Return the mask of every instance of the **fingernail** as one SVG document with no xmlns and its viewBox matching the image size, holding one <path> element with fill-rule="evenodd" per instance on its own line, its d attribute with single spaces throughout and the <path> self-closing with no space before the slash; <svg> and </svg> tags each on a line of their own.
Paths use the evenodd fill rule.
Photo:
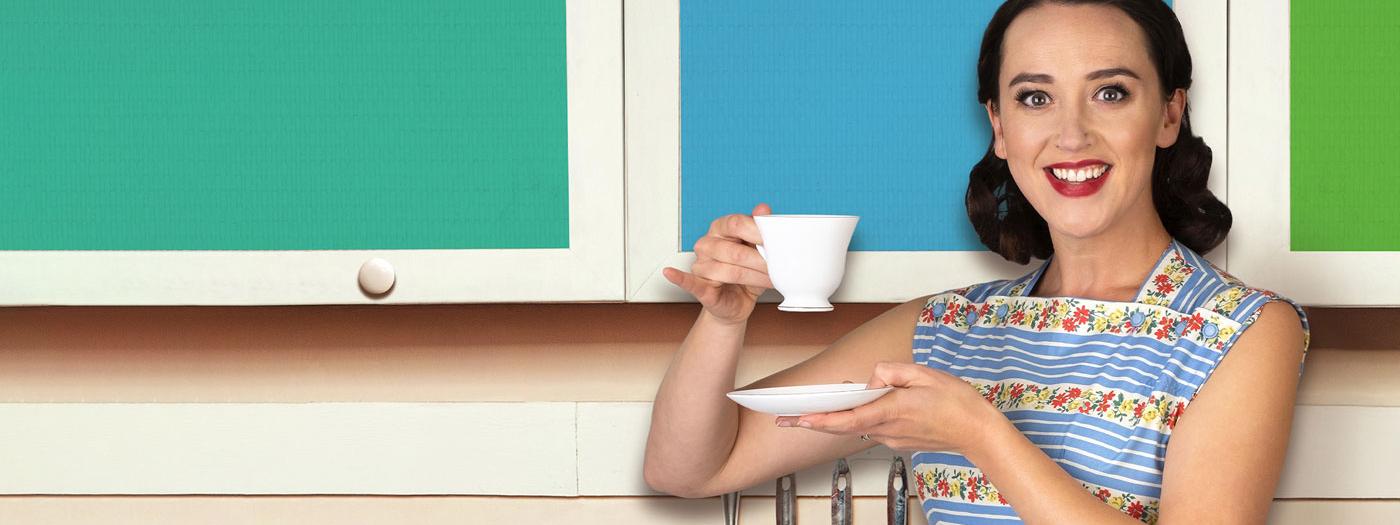
<svg viewBox="0 0 1400 525">
<path fill-rule="evenodd" d="M 789 427 L 791 426 L 791 422 L 787 420 L 778 420 L 777 422 L 777 426 L 782 427 Z"/>
<path fill-rule="evenodd" d="M 811 428 L 811 423 L 807 421 L 803 420 L 797 423 L 799 427 L 806 428 Z"/>
</svg>

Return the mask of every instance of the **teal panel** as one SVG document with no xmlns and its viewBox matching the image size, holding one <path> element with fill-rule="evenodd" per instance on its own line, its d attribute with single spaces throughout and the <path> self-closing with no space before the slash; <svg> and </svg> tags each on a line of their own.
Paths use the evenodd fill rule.
<svg viewBox="0 0 1400 525">
<path fill-rule="evenodd" d="M 562 0 L 428 0 L 405 2 L 359 0 L 121 1 L 9 0 L 0 3 L 0 227 L 0 250 L 227 250 L 567 248 L 568 204 L 565 8 Z"/>
</svg>

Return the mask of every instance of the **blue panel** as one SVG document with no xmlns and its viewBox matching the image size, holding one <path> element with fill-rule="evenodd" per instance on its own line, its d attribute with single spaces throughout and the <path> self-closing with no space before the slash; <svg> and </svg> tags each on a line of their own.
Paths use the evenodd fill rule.
<svg viewBox="0 0 1400 525">
<path fill-rule="evenodd" d="M 824 213 L 861 215 L 851 249 L 874 251 L 985 250 L 970 226 L 963 203 L 968 173 L 990 143 L 990 130 L 976 96 L 975 63 L 983 29 L 1001 2 L 903 0 L 874 2 L 742 0 L 681 1 L 681 190 L 682 248 L 689 250 L 715 217 L 731 213 L 748 213 L 757 202 L 769 202 L 777 213 Z"/>
</svg>

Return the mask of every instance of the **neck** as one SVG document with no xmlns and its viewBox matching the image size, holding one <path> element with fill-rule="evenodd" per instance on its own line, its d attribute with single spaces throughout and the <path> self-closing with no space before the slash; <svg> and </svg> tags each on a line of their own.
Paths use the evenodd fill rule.
<svg viewBox="0 0 1400 525">
<path fill-rule="evenodd" d="M 1112 229 L 1092 237 L 1074 237 L 1051 231 L 1054 255 L 1036 287 L 1035 295 L 1045 297 L 1068 296 L 1110 301 L 1131 301 L 1158 261 L 1171 239 L 1155 212 L 1137 221 L 1122 222 Z"/>
</svg>

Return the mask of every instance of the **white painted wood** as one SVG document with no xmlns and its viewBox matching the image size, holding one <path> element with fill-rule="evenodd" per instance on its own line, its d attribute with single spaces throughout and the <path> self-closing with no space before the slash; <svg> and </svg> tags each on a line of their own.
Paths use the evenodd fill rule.
<svg viewBox="0 0 1400 525">
<path fill-rule="evenodd" d="M 1320 306 L 1363 306 L 1400 305 L 1400 281 L 1393 278 L 1394 269 L 1400 268 L 1400 252 L 1293 252 L 1290 246 L 1290 69 L 1289 8 L 1273 0 L 1233 0 L 1230 4 L 1230 182 L 1230 203 L 1235 219 L 1230 239 L 1231 251 L 1230 270 L 1249 284 L 1275 290 L 1306 304 Z"/>
<path fill-rule="evenodd" d="M 1227 127 L 1228 117 L 1228 2 L 1220 0 L 1174 0 L 1174 11 L 1181 23 L 1193 63 L 1192 87 L 1188 95 L 1188 103 L 1191 107 L 1190 117 L 1193 131 L 1212 148 L 1213 159 L 1208 187 L 1221 200 L 1228 204 L 1228 170 L 1229 148 Z M 1205 256 L 1222 269 L 1228 266 L 1228 240 Z"/>
<path fill-rule="evenodd" d="M 642 402 L 600 403 L 579 403 L 577 411 L 578 467 L 578 488 L 580 496 L 647 495 L 660 495 L 646 485 L 643 475 L 644 454 L 649 425 L 652 403 Z"/>
<path fill-rule="evenodd" d="M 0 471 L 0 494 L 479 494 L 572 496 L 577 494 L 573 403 L 322 403 L 300 404 L 10 404 L 0 404 Z"/>
<path fill-rule="evenodd" d="M 695 257 L 688 247 L 680 246 L 680 121 L 679 0 L 628 0 L 626 4 L 627 180 L 628 231 L 627 246 L 627 299 L 636 302 L 688 302 L 694 299 L 665 280 L 660 269 L 669 266 L 688 270 Z M 1023 275 L 1032 268 L 1010 263 L 987 251 L 922 252 L 852 252 L 843 285 L 832 298 L 832 302 L 897 302 L 975 283 Z M 1227 163 L 1225 36 L 1226 3 L 1215 0 L 1178 0 L 1177 9 L 1197 64 L 1192 95 L 1194 129 L 1214 148 L 1215 160 L 1210 187 L 1224 200 L 1227 188 L 1225 180 Z M 1223 245 L 1208 257 L 1222 267 L 1227 261 Z M 779 302 L 780 296 L 771 290 L 761 300 L 765 302 Z"/>
<path fill-rule="evenodd" d="M 722 508 L 718 498 L 688 499 L 665 497 L 602 497 L 596 498 L 447 496 L 424 498 L 389 498 L 369 496 L 307 497 L 238 497 L 234 496 L 132 497 L 33 497 L 0 499 L 0 523 L 32 525 L 99 524 L 106 525 L 247 525 L 251 524 L 356 525 L 410 524 L 415 525 L 556 525 L 713 525 L 723 523 Z M 772 525 L 774 518 L 773 498 L 746 497 L 741 500 L 741 525 Z M 854 498 L 854 525 L 885 525 L 884 498 Z M 801 523 L 826 523 L 829 518 L 830 498 L 800 498 L 797 505 Z M 910 515 L 910 525 L 926 524 L 918 513 Z"/>
<path fill-rule="evenodd" d="M 664 497 L 591 497 L 580 498 L 536 497 L 452 496 L 424 498 L 388 498 L 368 496 L 239 497 L 235 496 L 65 497 L 0 498 L 0 523 L 64 525 L 68 524 L 141 525 L 162 524 L 242 525 L 254 523 L 295 523 L 299 525 L 333 525 L 407 523 L 418 525 L 461 525 L 468 516 L 470 523 L 565 523 L 571 525 L 711 525 L 723 522 L 719 498 L 687 499 Z M 1400 500 L 1342 501 L 1275 500 L 1267 523 L 1274 525 L 1346 524 L 1351 525 L 1392 524 L 1400 513 Z M 773 523 L 774 507 L 772 497 L 746 496 L 741 500 L 741 525 L 768 525 Z M 885 525 L 884 498 L 861 497 L 853 500 L 855 525 Z M 799 523 L 827 523 L 830 510 L 829 498 L 805 497 L 798 500 Z M 927 522 L 919 512 L 911 512 L 909 525 L 922 525 Z"/>
<path fill-rule="evenodd" d="M 578 411 L 579 494 L 587 496 L 635 496 L 660 494 L 646 486 L 642 473 L 646 436 L 649 429 L 651 402 L 632 402 L 628 403 L 580 403 Z M 853 494 L 859 496 L 885 496 L 889 463 L 895 453 L 886 447 L 878 446 L 847 458 L 852 472 Z M 833 460 L 799 472 L 797 480 L 798 494 L 802 496 L 830 496 Z M 775 479 L 744 490 L 745 495 L 775 495 Z M 906 466 L 910 465 L 908 455 L 904 454 Z"/>
<path fill-rule="evenodd" d="M 1295 420 L 1284 471 L 1276 494 L 1277 498 L 1400 498 L 1400 484 L 1395 483 L 1395 473 L 1400 470 L 1400 407 L 1300 406 L 1295 411 Z"/>
<path fill-rule="evenodd" d="M 680 133 L 679 0 L 624 0 L 624 29 L 626 132 L 626 224 L 627 296 L 629 300 L 667 302 L 685 301 L 689 296 L 665 280 L 660 271 L 674 255 L 683 251 L 680 245 L 680 216 L 679 175 Z"/>
<path fill-rule="evenodd" d="M 1272 525 L 1307 525 L 1330 524 L 1367 525 L 1385 525 L 1397 523 L 1396 517 L 1400 515 L 1400 501 L 1394 500 L 1348 501 L 1311 501 L 1277 500 L 1272 505 L 1268 522 Z"/>
<path fill-rule="evenodd" d="M 642 480 L 642 462 L 651 403 L 395 403 L 223 404 L 153 403 L 148 404 L 0 403 L 0 470 L 0 494 L 365 494 L 410 495 L 625 496 L 655 495 Z M 1297 408 L 1288 458 L 1277 498 L 1400 498 L 1400 487 L 1390 481 L 1400 468 L 1400 447 L 1393 446 L 1400 433 L 1400 407 L 1303 406 Z M 876 447 L 849 457 L 856 496 L 883 496 L 892 450 Z M 824 461 L 798 474 L 798 492 L 805 496 L 829 496 L 832 462 Z M 773 495 L 773 482 L 763 482 L 744 491 L 751 495 Z"/>
<path fill-rule="evenodd" d="M 623 218 L 621 0 L 566 0 L 568 111 L 570 248 L 531 250 L 382 250 L 360 251 L 101 251 L 0 251 L 0 305 L 186 305 L 412 303 L 622 300 L 624 295 Z M 364 260 L 380 256 L 396 268 L 397 282 L 393 291 L 383 298 L 371 298 L 360 292 L 356 273 Z"/>
</svg>

